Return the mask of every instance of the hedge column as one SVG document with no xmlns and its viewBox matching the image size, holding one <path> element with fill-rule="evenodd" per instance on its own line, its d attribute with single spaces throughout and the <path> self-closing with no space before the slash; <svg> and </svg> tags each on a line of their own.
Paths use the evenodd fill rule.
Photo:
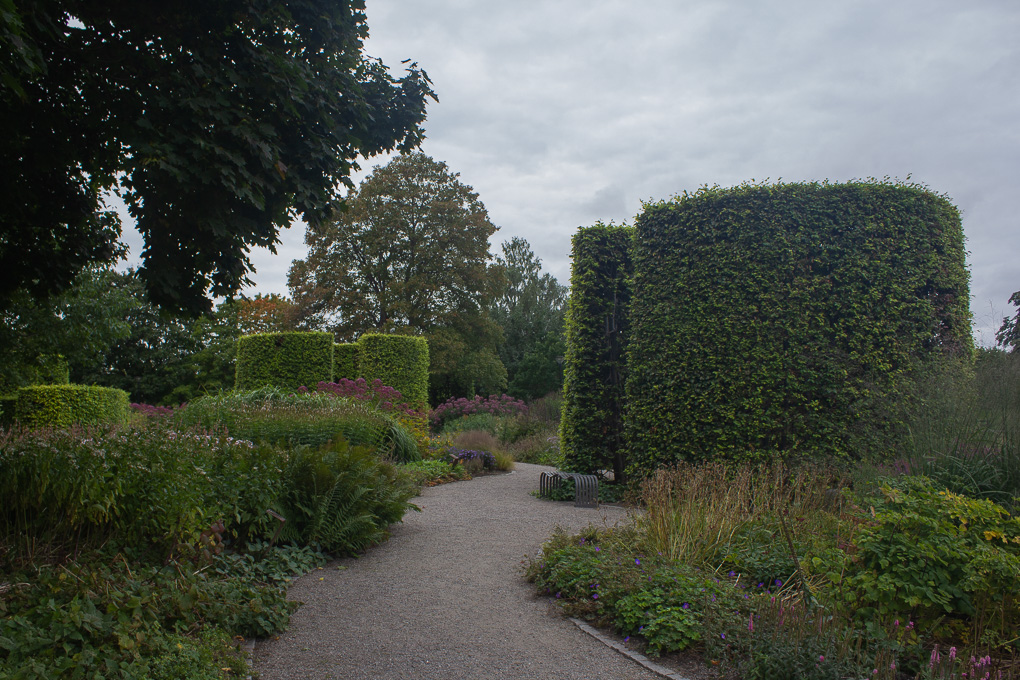
<svg viewBox="0 0 1020 680">
<path fill-rule="evenodd" d="M 623 444 L 624 389 L 626 376 L 625 356 L 630 325 L 628 311 L 631 295 L 631 256 L 633 228 L 600 224 L 580 229 L 572 239 L 571 291 L 566 318 L 566 343 L 561 431 L 561 445 L 569 470 L 593 474 L 612 467 L 616 481 L 624 481 L 626 463 Z"/>
<path fill-rule="evenodd" d="M 362 376 L 369 380 L 380 379 L 382 383 L 399 391 L 406 402 L 416 409 L 426 409 L 428 402 L 429 350 L 427 341 L 424 337 L 413 336 L 378 334 L 364 334 L 357 340 L 359 369 Z"/>
<path fill-rule="evenodd" d="M 964 240 L 958 211 L 944 198 L 921 187 L 890 183 L 744 185 L 731 189 L 707 188 L 672 201 L 646 205 L 637 219 L 632 339 L 628 355 L 627 440 L 634 471 L 642 474 L 680 460 L 726 458 L 751 460 L 791 454 L 864 454 L 894 447 L 902 427 L 899 418 L 913 371 L 941 353 L 969 357 L 972 347 Z"/>
<path fill-rule="evenodd" d="M 334 340 L 332 334 L 323 332 L 285 332 L 245 336 L 238 339 L 235 388 L 245 390 L 271 386 L 294 390 L 301 386 L 313 388 L 321 381 L 331 382 L 333 378 L 333 350 Z"/>
</svg>

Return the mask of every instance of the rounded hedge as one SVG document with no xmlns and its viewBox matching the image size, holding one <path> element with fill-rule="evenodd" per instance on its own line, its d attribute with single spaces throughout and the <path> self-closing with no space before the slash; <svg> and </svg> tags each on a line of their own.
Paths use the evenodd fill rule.
<svg viewBox="0 0 1020 680">
<path fill-rule="evenodd" d="M 127 422 L 130 413 L 128 394 L 123 390 L 105 387 L 76 385 L 38 385 L 18 389 L 14 410 L 14 420 L 25 426 L 34 428 L 45 427 L 66 428 L 75 425 L 121 425 Z"/>
<path fill-rule="evenodd" d="M 626 433 L 631 464 L 639 472 L 676 461 L 717 457 L 754 458 L 793 453 L 862 454 L 888 448 L 902 430 L 899 414 L 912 371 L 939 354 L 971 355 L 969 283 L 959 211 L 944 198 L 918 186 L 876 182 L 849 183 L 746 185 L 731 189 L 707 188 L 674 200 L 646 205 L 636 221 L 635 274 L 628 362 Z"/>
</svg>

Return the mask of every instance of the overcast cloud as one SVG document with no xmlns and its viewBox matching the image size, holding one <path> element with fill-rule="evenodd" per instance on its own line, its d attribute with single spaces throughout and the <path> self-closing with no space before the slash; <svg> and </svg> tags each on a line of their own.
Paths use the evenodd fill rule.
<svg viewBox="0 0 1020 680">
<path fill-rule="evenodd" d="M 854 0 L 837 4 L 805 0 L 642 0 L 633 3 L 597 0 L 368 0 L 368 54 L 399 70 L 401 59 L 413 59 L 429 73 L 441 102 L 430 107 L 423 152 L 445 162 L 479 193 L 497 227 L 492 248 L 513 236 L 525 237 L 548 269 L 565 284 L 569 279 L 570 238 L 578 227 L 599 221 L 631 222 L 645 199 L 663 199 L 705 184 L 731 186 L 747 180 L 846 180 L 870 177 L 907 178 L 945 194 L 961 209 L 970 253 L 972 305 L 977 341 L 990 345 L 1003 315 L 1013 312 L 1007 297 L 1020 287 L 1020 231 L 1013 226 L 1020 175 L 1020 4 L 1014 0 Z M 305 256 L 302 226 L 285 231 L 279 255 L 255 252 L 257 292 L 286 293 L 286 271 L 292 259 Z M 365 162 L 366 170 L 386 159 Z"/>
</svg>

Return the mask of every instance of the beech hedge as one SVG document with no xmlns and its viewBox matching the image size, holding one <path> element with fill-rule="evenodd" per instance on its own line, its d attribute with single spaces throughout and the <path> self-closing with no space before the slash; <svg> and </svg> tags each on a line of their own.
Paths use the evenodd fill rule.
<svg viewBox="0 0 1020 680">
<path fill-rule="evenodd" d="M 969 357 L 973 354 L 963 232 L 958 210 L 944 197 L 914 184 L 868 181 L 843 184 L 815 183 L 761 185 L 747 184 L 732 189 L 708 188 L 667 201 L 646 204 L 636 223 L 631 333 L 627 356 L 626 437 L 631 468 L 640 472 L 681 460 L 718 458 L 755 459 L 794 453 L 856 455 L 893 446 L 902 432 L 900 415 L 913 371 L 939 355 Z M 605 386 L 584 386 L 584 399 L 604 400 Z M 568 356 L 584 351 L 575 329 Z"/>
<path fill-rule="evenodd" d="M 14 420 L 24 426 L 34 428 L 46 427 L 67 428 L 76 425 L 122 425 L 128 421 L 130 411 L 128 395 L 125 391 L 114 388 L 78 385 L 38 385 L 18 389 L 14 406 Z"/>
<path fill-rule="evenodd" d="M 271 386 L 289 389 L 296 389 L 301 386 L 315 386 L 320 381 L 331 382 L 333 378 L 333 353 L 334 339 L 332 334 L 323 332 L 282 332 L 243 336 L 238 340 L 237 351 L 235 388 L 241 390 L 248 390 Z"/>
<path fill-rule="evenodd" d="M 369 333 L 361 336 L 357 342 L 357 349 L 359 376 L 371 380 L 381 380 L 382 384 L 394 388 L 400 392 L 404 400 L 414 408 L 420 410 L 426 409 L 428 404 L 429 368 L 429 349 L 427 340 L 423 337 L 413 336 Z"/>
<path fill-rule="evenodd" d="M 571 293 L 566 316 L 567 349 L 564 360 L 564 379 L 560 442 L 568 470 L 593 474 L 613 468 L 617 480 L 622 480 L 624 475 L 624 393 L 626 374 L 625 358 L 630 324 L 628 310 L 631 299 L 630 279 L 632 274 L 631 251 L 634 231 L 631 227 L 599 224 L 578 230 L 572 241 Z"/>
</svg>

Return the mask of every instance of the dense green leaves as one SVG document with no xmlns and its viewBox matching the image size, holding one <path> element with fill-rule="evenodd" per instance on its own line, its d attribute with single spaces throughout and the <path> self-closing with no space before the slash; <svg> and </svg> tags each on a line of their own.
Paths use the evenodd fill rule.
<svg viewBox="0 0 1020 680">
<path fill-rule="evenodd" d="M 0 127 L 6 131 L 0 144 L 12 167 L 0 183 L 0 307 L 20 288 L 37 296 L 63 289 L 85 264 L 110 258 L 120 232 L 116 215 L 102 212 L 104 190 L 118 187 L 145 240 L 142 274 L 155 304 L 195 311 L 211 307 L 208 296 L 236 292 L 252 268 L 246 252 L 253 245 L 274 248 L 279 233 L 297 214 L 315 226 L 337 205 L 358 157 L 418 146 L 427 98 L 433 97 L 427 75 L 412 64 L 402 78 L 394 78 L 382 63 L 361 54 L 367 31 L 363 0 L 339 3 L 316 0 L 199 3 L 119 2 L 87 3 L 71 0 L 5 4 L 0 17 L 0 41 L 16 57 L 0 67 Z"/>
<path fill-rule="evenodd" d="M 510 393 L 517 397 L 533 399 L 559 389 L 562 384 L 562 360 L 565 349 L 562 342 L 567 293 L 567 288 L 559 284 L 551 274 L 541 274 L 541 260 L 535 256 L 526 240 L 516 236 L 502 245 L 502 255 L 496 257 L 491 276 L 497 287 L 489 308 L 489 315 L 502 328 L 503 340 L 499 347 L 499 357 L 506 368 Z"/>
<path fill-rule="evenodd" d="M 628 439 L 633 464 L 645 470 L 674 460 L 720 456 L 760 457 L 779 452 L 859 454 L 886 449 L 901 433 L 902 399 L 912 371 L 928 358 L 943 354 L 970 356 L 968 276 L 959 214 L 947 200 L 919 187 L 882 183 L 747 185 L 727 190 L 708 188 L 672 201 L 646 205 L 637 221 L 632 338 L 628 358 Z"/>
<path fill-rule="evenodd" d="M 442 163 L 418 153 L 398 156 L 386 166 L 377 168 L 348 198 L 346 210 L 335 213 L 331 222 L 309 228 L 306 239 L 310 249 L 307 259 L 294 261 L 288 281 L 305 328 L 332 331 L 339 341 L 352 341 L 365 332 L 394 332 L 426 335 L 430 343 L 433 400 L 476 389 L 502 391 L 507 377 L 496 353 L 500 332 L 484 312 L 489 286 L 487 279 L 488 239 L 496 230 L 478 196 Z"/>
<path fill-rule="evenodd" d="M 631 279 L 633 268 L 631 258 L 633 228 L 600 224 L 578 230 L 573 239 L 571 293 L 567 313 L 566 332 L 567 346 L 564 375 L 563 415 L 561 423 L 561 446 L 569 469 L 595 474 L 612 466 L 618 481 L 624 477 L 623 420 L 627 344 L 630 325 Z"/>
</svg>

